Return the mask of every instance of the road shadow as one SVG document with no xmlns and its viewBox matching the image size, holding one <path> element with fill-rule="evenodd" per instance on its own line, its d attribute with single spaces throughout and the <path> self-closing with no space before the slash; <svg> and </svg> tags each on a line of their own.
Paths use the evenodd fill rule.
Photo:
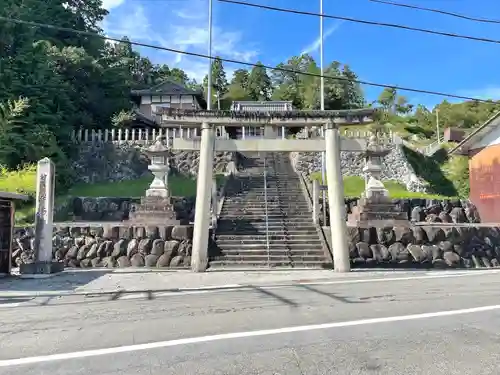
<svg viewBox="0 0 500 375">
<path fill-rule="evenodd" d="M 299 307 L 299 304 L 289 299 L 279 295 L 269 290 L 264 289 L 260 287 L 254 286 L 249 286 L 250 288 L 259 293 L 260 293 L 277 300 L 282 303 L 294 308 Z"/>
<path fill-rule="evenodd" d="M 213 292 L 254 292 L 262 295 L 263 298 L 273 299 L 292 308 L 298 308 L 305 304 L 299 301 L 295 301 L 275 292 L 273 286 L 266 287 L 247 284 L 248 285 L 230 286 L 218 288 L 211 287 L 201 288 L 190 290 L 173 288 L 169 289 L 152 289 L 130 290 L 102 291 L 75 292 L 64 293 L 64 290 L 59 293 L 40 293 L 35 295 L 23 296 L 23 294 L 0 297 L 0 305 L 11 303 L 28 302 L 27 304 L 15 306 L 24 308 L 46 306 L 50 305 L 55 306 L 74 305 L 96 303 L 106 303 L 111 301 L 142 300 L 147 300 L 151 301 L 159 298 L 185 296 L 192 294 L 203 294 Z M 301 284 L 283 284 L 282 288 L 299 288 L 307 292 L 318 294 L 342 303 L 354 304 L 355 303 L 367 303 L 364 301 L 354 301 L 347 297 L 328 292 L 323 291 L 313 286 Z"/>
<path fill-rule="evenodd" d="M 26 291 L 33 292 L 56 291 L 72 291 L 79 287 L 86 285 L 102 276 L 114 271 L 111 269 L 91 269 L 83 271 L 65 271 L 58 274 L 52 275 L 50 277 L 31 279 L 14 274 L 10 276 L 0 278 L 0 291 L 15 292 L 21 292 Z"/>
<path fill-rule="evenodd" d="M 348 298 L 349 297 L 340 296 L 330 292 L 326 292 L 314 287 L 307 285 L 303 284 L 299 284 L 295 286 L 298 288 L 306 289 L 305 290 L 319 294 L 335 300 L 339 302 L 350 304 L 354 304 L 365 303 L 364 301 L 353 301 Z"/>
</svg>

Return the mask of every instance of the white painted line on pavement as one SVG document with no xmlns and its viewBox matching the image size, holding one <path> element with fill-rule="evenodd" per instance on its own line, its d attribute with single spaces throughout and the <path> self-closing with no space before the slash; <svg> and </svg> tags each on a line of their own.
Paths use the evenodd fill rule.
<svg viewBox="0 0 500 375">
<path fill-rule="evenodd" d="M 18 302 L 16 303 L 0 303 L 0 308 L 13 308 L 25 305 L 29 302 Z"/>
<path fill-rule="evenodd" d="M 6 360 L 0 360 L 0 367 L 6 367 L 24 365 L 45 362 L 58 361 L 123 353 L 156 349 L 161 348 L 217 341 L 235 339 L 293 333 L 316 330 L 320 330 L 385 323 L 406 321 L 439 317 L 478 313 L 492 311 L 500 309 L 500 305 L 486 306 L 464 309 L 398 316 L 357 320 L 353 321 L 337 322 L 323 324 L 307 325 L 255 331 L 239 332 L 213 335 L 181 339 L 125 346 L 58 354 L 22 358 Z"/>
</svg>

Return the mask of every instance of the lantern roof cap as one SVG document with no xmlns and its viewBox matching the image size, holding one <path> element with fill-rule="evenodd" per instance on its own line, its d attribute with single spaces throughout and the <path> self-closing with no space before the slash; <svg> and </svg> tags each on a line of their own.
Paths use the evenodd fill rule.
<svg viewBox="0 0 500 375">
<path fill-rule="evenodd" d="M 157 136 L 155 142 L 149 147 L 148 147 L 146 151 L 153 154 L 166 153 L 170 150 L 169 149 L 165 144 L 162 137 L 161 136 Z"/>
</svg>

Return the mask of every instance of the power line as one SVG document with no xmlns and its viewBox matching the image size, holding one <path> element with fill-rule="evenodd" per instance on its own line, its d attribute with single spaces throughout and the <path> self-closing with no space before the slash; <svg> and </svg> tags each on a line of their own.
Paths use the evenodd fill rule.
<svg viewBox="0 0 500 375">
<path fill-rule="evenodd" d="M 474 17 L 452 12 L 429 8 L 412 5 L 382 0 L 367 0 L 371 2 L 378 3 L 392 6 L 401 7 L 418 10 L 435 13 L 446 15 L 458 18 L 472 21 L 485 23 L 500 24 L 500 20 L 481 18 Z"/>
<path fill-rule="evenodd" d="M 289 13 L 312 16 L 319 17 L 323 16 L 325 18 L 340 20 L 369 25 L 393 28 L 419 32 L 456 38 L 488 43 L 500 44 L 500 40 L 472 36 L 439 31 L 427 29 L 418 28 L 404 25 L 387 23 L 364 20 L 341 16 L 337 16 L 304 11 L 293 9 L 275 7 L 252 3 L 249 3 L 237 0 L 216 0 L 220 2 L 239 5 L 275 11 Z"/>
<path fill-rule="evenodd" d="M 358 83 L 358 84 L 383 88 L 394 88 L 398 90 L 438 96 L 488 103 L 493 101 L 471 97 L 436 91 L 426 90 L 372 82 L 361 80 L 356 80 L 343 77 L 338 77 L 308 72 L 304 72 L 286 68 L 266 66 L 267 65 L 245 62 L 232 59 L 210 56 L 204 54 L 179 50 L 151 44 L 120 39 L 106 36 L 93 32 L 79 30 L 47 24 L 10 18 L 0 16 L 0 21 L 33 27 L 42 28 L 88 36 L 110 41 L 159 50 L 195 57 L 215 60 L 217 58 L 224 62 L 251 67 L 255 67 L 259 66 L 266 69 L 321 78 L 329 79 L 338 81 Z"/>
</svg>

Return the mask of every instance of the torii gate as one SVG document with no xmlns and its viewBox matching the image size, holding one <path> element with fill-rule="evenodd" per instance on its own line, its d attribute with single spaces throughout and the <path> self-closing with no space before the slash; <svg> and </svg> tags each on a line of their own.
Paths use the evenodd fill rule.
<svg viewBox="0 0 500 375">
<path fill-rule="evenodd" d="M 365 151 L 367 141 L 359 139 L 349 139 L 340 137 L 339 126 L 367 124 L 371 122 L 375 109 L 331 111 L 300 111 L 265 113 L 247 113 L 224 111 L 208 111 L 178 110 L 164 108 L 160 114 L 163 123 L 182 126 L 201 124 L 201 139 L 186 139 L 174 138 L 172 148 L 176 150 L 200 151 L 197 185 L 191 269 L 195 272 L 205 272 L 208 265 L 208 250 L 213 161 L 215 151 L 290 152 L 326 152 L 326 171 L 328 190 L 332 249 L 335 272 L 350 272 L 349 252 L 347 246 L 347 230 L 344 214 L 345 206 L 344 202 L 343 181 L 340 160 L 340 151 Z M 224 136 L 216 140 L 215 131 L 216 126 L 233 127 L 242 127 L 259 125 L 265 128 L 265 133 L 274 133 L 276 127 L 301 127 L 319 129 L 324 138 L 317 137 L 309 139 L 271 139 L 267 138 L 257 139 L 228 139 Z"/>
</svg>

